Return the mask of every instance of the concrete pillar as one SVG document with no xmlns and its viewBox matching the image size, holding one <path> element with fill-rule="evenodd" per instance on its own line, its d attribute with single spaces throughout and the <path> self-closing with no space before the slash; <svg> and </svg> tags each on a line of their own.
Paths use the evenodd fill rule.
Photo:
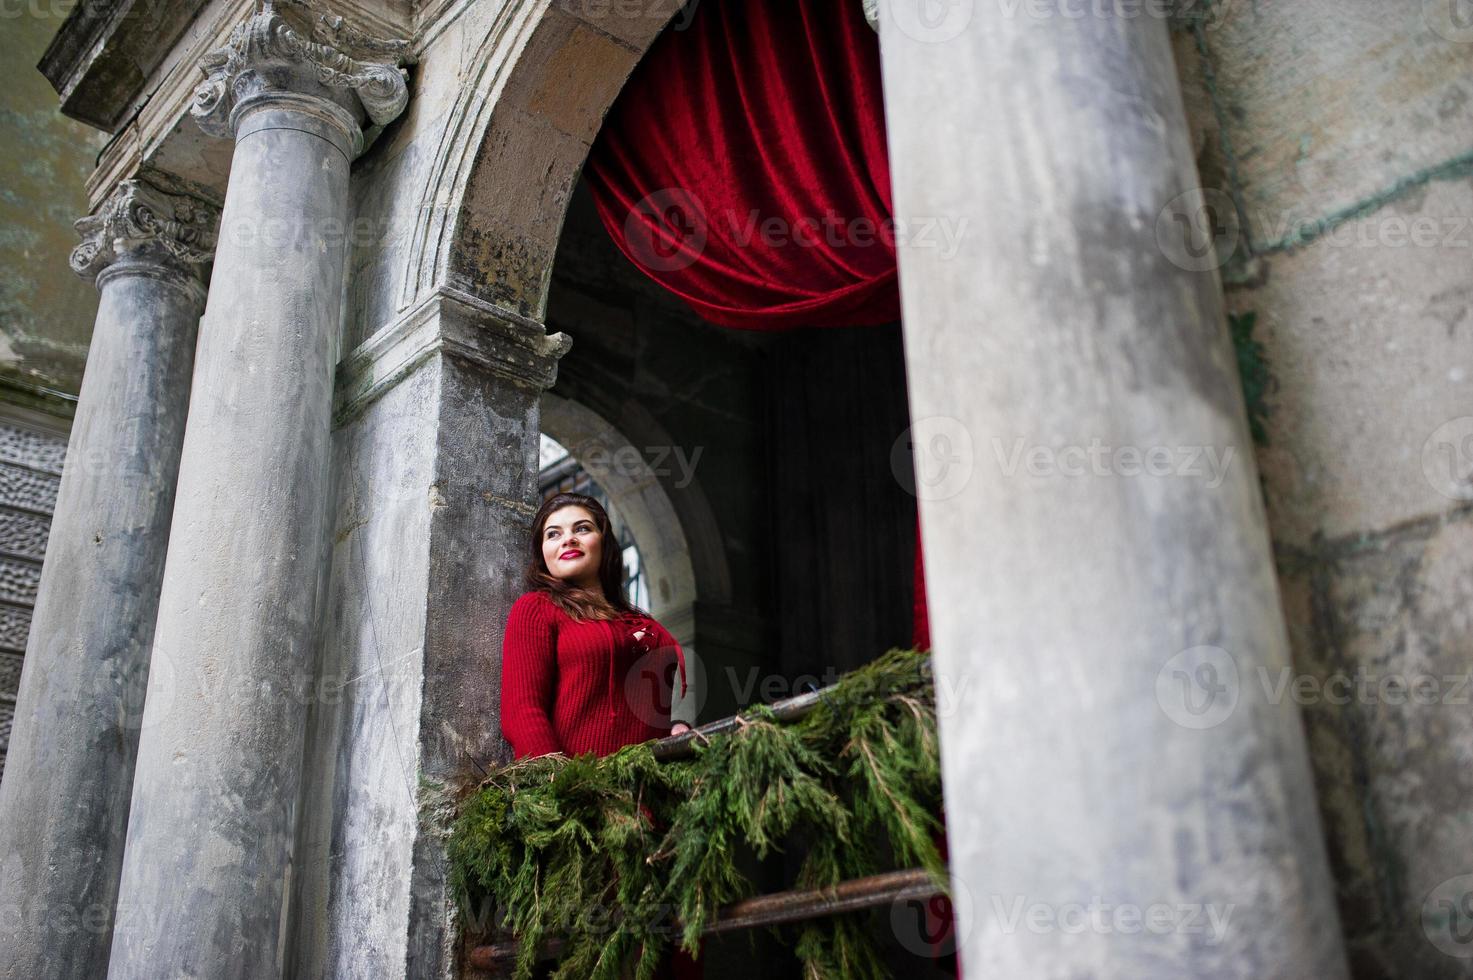
<svg viewBox="0 0 1473 980">
<path fill-rule="evenodd" d="M 1054 1 L 1008 6 L 891 0 L 881 8 L 881 40 L 912 416 L 932 633 L 940 691 L 943 776 L 962 964 L 966 975 L 1123 978 L 1343 976 L 1347 973 L 1300 719 L 1293 697 L 1272 692 L 1290 662 L 1256 471 L 1217 277 L 1175 217 L 1202 213 L 1162 5 Z"/>
<path fill-rule="evenodd" d="M 281 976 L 306 711 L 314 670 L 314 624 L 328 543 L 330 411 L 345 256 L 349 163 L 362 144 L 362 115 L 382 125 L 402 110 L 407 98 L 402 72 L 390 64 L 358 62 L 355 57 L 392 57 L 401 45 L 372 41 L 344 28 L 327 40 L 297 19 L 296 6 L 276 11 L 269 3 L 201 62 L 209 77 L 197 93 L 193 112 L 206 133 L 236 140 L 208 303 L 204 316 L 153 653 L 155 669 L 167 664 L 172 683 L 164 695 L 151 691 L 144 714 L 119 900 L 141 910 L 135 929 L 115 929 L 109 976 L 115 980 L 184 976 L 261 980 Z"/>
<path fill-rule="evenodd" d="M 201 201 L 131 179 L 122 183 L 95 214 L 76 223 L 85 240 L 71 255 L 74 271 L 97 282 L 100 301 L 35 606 L 0 799 L 0 977 L 10 980 L 105 976 L 107 968 L 137 743 L 188 400 L 198 322 L 206 296 L 201 274 L 212 250 L 217 211 Z"/>
<path fill-rule="evenodd" d="M 317 697 L 313 699 L 293 927 L 297 977 L 455 978 L 463 914 L 486 914 L 488 909 L 459 910 L 450 897 L 445 842 L 456 804 L 492 767 L 511 760 L 497 721 L 502 629 L 512 602 L 526 589 L 521 577 L 531 520 L 540 501 L 537 483 L 541 393 L 554 384 L 558 360 L 571 348 L 572 338 L 444 285 L 346 356 L 340 369 L 334 452 L 339 485 Z"/>
</svg>

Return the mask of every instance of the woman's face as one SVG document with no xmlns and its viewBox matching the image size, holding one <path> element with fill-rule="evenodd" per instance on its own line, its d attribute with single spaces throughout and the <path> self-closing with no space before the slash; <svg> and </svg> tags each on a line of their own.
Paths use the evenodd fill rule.
<svg viewBox="0 0 1473 980">
<path fill-rule="evenodd" d="M 590 512 L 582 506 L 568 505 L 549 514 L 542 530 L 542 552 L 547 569 L 554 576 L 585 588 L 597 588 L 599 584 L 598 572 L 601 560 L 602 537 Z"/>
</svg>

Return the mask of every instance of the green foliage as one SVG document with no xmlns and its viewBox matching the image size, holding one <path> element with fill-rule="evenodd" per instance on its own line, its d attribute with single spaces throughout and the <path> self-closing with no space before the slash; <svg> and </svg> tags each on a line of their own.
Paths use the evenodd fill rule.
<svg viewBox="0 0 1473 980">
<path fill-rule="evenodd" d="M 1267 423 L 1268 411 L 1266 400 L 1270 377 L 1263 345 L 1252 337 L 1256 322 L 1256 313 L 1251 311 L 1241 314 L 1229 314 L 1228 319 L 1242 384 L 1252 437 L 1256 445 L 1263 446 L 1268 444 Z"/>
<path fill-rule="evenodd" d="M 492 774 L 462 806 L 449 843 L 452 882 L 463 909 L 493 903 L 520 944 L 515 980 L 531 978 L 539 943 L 556 935 L 565 940 L 554 980 L 617 980 L 632 962 L 635 980 L 648 980 L 673 942 L 696 954 L 701 932 L 723 906 L 756 892 L 735 859 L 743 848 L 760 860 L 796 840 L 806 848 L 797 886 L 820 887 L 885 870 L 876 857 L 889 853 L 891 867 L 924 866 L 944 890 L 947 870 L 932 839 L 940 830 L 941 791 L 934 694 L 925 653 L 893 649 L 824 691 L 820 704 L 798 721 L 784 724 L 764 705 L 747 711 L 736 731 L 712 737 L 689 758 L 657 762 L 646 742 L 601 758 L 554 755 L 522 760 Z M 879 979 L 885 975 L 866 912 L 851 912 L 776 929 L 793 943 L 808 980 Z"/>
</svg>

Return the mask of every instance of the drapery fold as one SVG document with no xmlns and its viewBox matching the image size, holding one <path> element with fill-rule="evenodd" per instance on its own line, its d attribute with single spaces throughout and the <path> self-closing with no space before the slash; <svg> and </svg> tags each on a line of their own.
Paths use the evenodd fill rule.
<svg viewBox="0 0 1473 980">
<path fill-rule="evenodd" d="M 602 222 L 621 251 L 641 270 L 710 323 L 737 329 L 774 331 L 803 327 L 860 327 L 894 323 L 900 318 L 895 245 L 877 37 L 864 18 L 859 0 L 698 0 L 694 14 L 660 36 L 639 64 L 607 117 L 583 171 Z M 918 521 L 915 573 L 915 645 L 929 649 Z"/>
<path fill-rule="evenodd" d="M 602 219 L 626 257 L 711 323 L 740 329 L 777 330 L 793 327 L 879 325 L 900 319 L 877 40 L 855 0 L 702 0 L 685 30 L 667 29 L 641 61 L 609 114 L 587 162 L 585 175 Z"/>
</svg>

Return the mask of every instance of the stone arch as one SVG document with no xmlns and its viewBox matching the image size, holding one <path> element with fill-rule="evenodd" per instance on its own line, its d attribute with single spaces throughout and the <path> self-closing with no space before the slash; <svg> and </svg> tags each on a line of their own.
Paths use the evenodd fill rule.
<svg viewBox="0 0 1473 980">
<path fill-rule="evenodd" d="M 460 79 L 421 194 L 411 238 L 400 308 L 408 307 L 443 282 L 521 315 L 540 320 L 545 310 L 548 283 L 566 209 L 588 151 L 607 112 L 636 64 L 682 5 L 681 0 L 523 0 L 480 15 L 489 19 Z"/>
<path fill-rule="evenodd" d="M 718 526 L 697 484 L 684 487 L 680 495 L 681 507 L 667 492 L 649 461 L 649 449 L 670 446 L 672 442 L 653 418 L 636 416 L 622 419 L 633 428 L 627 433 L 592 409 L 572 399 L 544 391 L 540 401 L 541 430 L 566 448 L 601 486 L 628 525 L 640 547 L 641 557 L 650 574 L 650 613 L 666 627 L 686 651 L 691 692 L 684 700 L 698 716 L 705 699 L 705 670 L 696 646 L 695 602 L 701 596 L 723 602 L 730 599 L 730 579 Z"/>
<path fill-rule="evenodd" d="M 693 605 L 700 592 L 695 564 L 681 515 L 650 465 L 644 448 L 652 444 L 647 437 L 636 442 L 596 412 L 578 402 L 548 392 L 541 395 L 541 429 L 576 456 L 623 515 L 640 546 L 641 555 L 650 574 L 651 614 L 660 619 L 683 644 L 692 640 Z M 719 561 L 721 569 L 707 569 L 707 575 L 724 577 L 724 555 L 706 556 Z"/>
</svg>

